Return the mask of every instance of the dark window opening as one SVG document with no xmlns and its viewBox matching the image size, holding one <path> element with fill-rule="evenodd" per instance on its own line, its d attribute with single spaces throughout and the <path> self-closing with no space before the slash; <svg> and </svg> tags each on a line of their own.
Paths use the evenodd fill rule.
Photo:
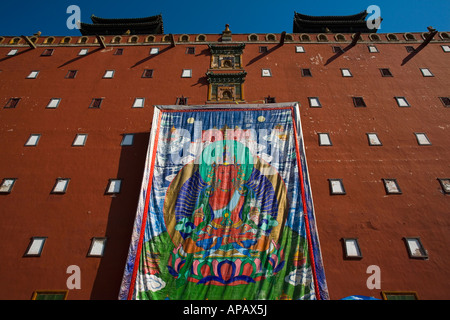
<svg viewBox="0 0 450 320">
<path fill-rule="evenodd" d="M 102 103 L 103 99 L 101 98 L 94 98 L 91 103 L 89 107 L 90 108 L 95 108 L 99 109 Z"/>
<path fill-rule="evenodd" d="M 5 104 L 4 108 L 15 108 L 19 102 L 20 100 L 20 98 L 10 98 L 6 105 Z"/>
<path fill-rule="evenodd" d="M 54 49 L 45 49 L 41 55 L 42 56 L 51 56 L 53 53 Z"/>
<path fill-rule="evenodd" d="M 364 99 L 361 97 L 353 97 L 353 102 L 355 107 L 366 107 L 366 105 Z"/>
<path fill-rule="evenodd" d="M 441 102 L 442 102 L 445 107 L 450 107 L 450 97 L 440 97 Z"/>
<path fill-rule="evenodd" d="M 269 97 L 265 97 L 265 103 L 276 103 L 276 99 L 275 97 L 267 96 Z"/>
<path fill-rule="evenodd" d="M 391 77 L 393 76 L 391 72 L 388 68 L 381 68 L 380 71 L 383 77 Z"/>
<path fill-rule="evenodd" d="M 178 97 L 176 101 L 176 105 L 187 105 L 188 98 L 183 96 L 182 97 Z"/>
<path fill-rule="evenodd" d="M 302 69 L 302 76 L 305 77 L 312 77 L 312 74 L 310 69 Z"/>
<path fill-rule="evenodd" d="M 195 47 L 187 47 L 186 50 L 186 54 L 195 54 Z"/>
<path fill-rule="evenodd" d="M 144 78 L 152 78 L 153 76 L 153 69 L 145 69 L 142 76 Z"/>
<path fill-rule="evenodd" d="M 66 76 L 66 78 L 71 79 L 75 78 L 76 74 L 77 74 L 77 70 L 69 70 Z"/>
</svg>

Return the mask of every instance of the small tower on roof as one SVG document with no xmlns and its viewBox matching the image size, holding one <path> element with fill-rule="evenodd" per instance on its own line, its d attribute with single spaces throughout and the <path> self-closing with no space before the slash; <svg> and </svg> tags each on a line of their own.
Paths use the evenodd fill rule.
<svg viewBox="0 0 450 320">
<path fill-rule="evenodd" d="M 366 18 L 368 14 L 365 10 L 361 12 L 353 15 L 339 16 L 312 16 L 294 12 L 293 33 L 355 33 L 359 32 L 364 33 L 373 33 L 377 32 L 377 29 L 369 29 Z"/>
<path fill-rule="evenodd" d="M 140 18 L 119 18 L 113 19 L 105 18 L 101 18 L 94 15 L 91 16 L 92 23 L 80 23 L 80 31 L 82 35 L 118 35 L 131 34 L 135 35 L 142 34 L 164 34 L 162 14 L 158 15 Z"/>
</svg>

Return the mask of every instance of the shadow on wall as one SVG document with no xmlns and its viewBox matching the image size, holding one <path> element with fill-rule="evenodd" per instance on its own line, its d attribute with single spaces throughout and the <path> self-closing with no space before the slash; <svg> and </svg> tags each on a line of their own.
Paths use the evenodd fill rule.
<svg viewBox="0 0 450 320">
<path fill-rule="evenodd" d="M 104 255 L 101 259 L 93 286 L 90 298 L 92 300 L 117 300 L 119 292 L 128 251 L 137 207 L 143 175 L 149 138 L 149 132 L 134 134 L 133 146 L 122 146 L 117 177 L 123 180 L 120 193 L 112 197 L 105 234 L 107 240 Z"/>
</svg>

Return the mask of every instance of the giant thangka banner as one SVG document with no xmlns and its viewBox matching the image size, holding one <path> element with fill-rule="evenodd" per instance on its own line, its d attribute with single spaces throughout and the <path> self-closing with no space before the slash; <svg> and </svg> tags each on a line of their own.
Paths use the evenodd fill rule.
<svg viewBox="0 0 450 320">
<path fill-rule="evenodd" d="M 223 300 L 240 299 L 254 300 L 307 299 L 328 299 L 328 295 L 315 220 L 302 136 L 298 104 L 198 106 L 194 107 L 174 106 L 155 107 L 154 115 L 137 214 L 120 292 L 119 299 Z"/>
</svg>

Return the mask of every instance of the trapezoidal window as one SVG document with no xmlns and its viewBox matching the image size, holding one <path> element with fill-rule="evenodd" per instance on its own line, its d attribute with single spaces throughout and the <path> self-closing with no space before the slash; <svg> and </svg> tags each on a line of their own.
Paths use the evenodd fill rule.
<svg viewBox="0 0 450 320">
<path fill-rule="evenodd" d="M 190 69 L 183 69 L 182 72 L 181 77 L 184 78 L 191 78 L 192 76 L 192 70 Z"/>
<path fill-rule="evenodd" d="M 105 194 L 110 195 L 116 194 L 120 193 L 121 189 L 122 181 L 121 179 L 109 179 L 105 193 Z"/>
<path fill-rule="evenodd" d="M 153 69 L 145 69 L 142 75 L 142 78 L 152 78 L 153 76 Z"/>
<path fill-rule="evenodd" d="M 88 54 L 89 49 L 81 49 L 78 54 L 80 56 L 84 56 Z"/>
<path fill-rule="evenodd" d="M 450 107 L 450 97 L 439 97 L 439 98 L 444 106 L 446 107 Z"/>
<path fill-rule="evenodd" d="M 124 146 L 129 146 L 133 145 L 134 135 L 135 134 L 124 134 L 122 138 L 121 144 L 119 145 Z"/>
<path fill-rule="evenodd" d="M 41 136 L 40 134 L 31 134 L 27 140 L 25 144 L 25 146 L 37 146 L 38 143 Z"/>
<path fill-rule="evenodd" d="M 90 108 L 95 109 L 99 109 L 102 103 L 103 99 L 104 98 L 94 98 L 91 103 L 89 107 Z"/>
<path fill-rule="evenodd" d="M 101 257 L 104 255 L 104 251 L 106 246 L 107 238 L 105 237 L 95 237 L 91 239 L 91 243 L 87 256 L 90 257 Z"/>
<path fill-rule="evenodd" d="M 55 182 L 54 186 L 51 193 L 54 194 L 65 194 L 67 190 L 70 179 L 68 178 L 57 178 Z"/>
<path fill-rule="evenodd" d="M 381 68 L 379 69 L 382 76 L 383 77 L 391 77 L 393 76 L 389 68 Z"/>
<path fill-rule="evenodd" d="M 342 68 L 344 69 L 341 69 L 342 78 L 343 77 L 352 77 L 352 73 L 351 73 L 350 69 Z"/>
<path fill-rule="evenodd" d="M 302 77 L 312 77 L 312 73 L 310 69 L 308 68 L 302 68 L 301 71 Z"/>
<path fill-rule="evenodd" d="M 423 246 L 419 237 L 405 237 L 404 239 L 408 252 L 409 257 L 415 259 L 427 259 L 428 257 L 428 253 Z"/>
<path fill-rule="evenodd" d="M 52 56 L 54 51 L 54 49 L 45 49 L 41 54 L 41 56 Z"/>
<path fill-rule="evenodd" d="M 342 240 L 344 252 L 344 255 L 346 259 L 360 259 L 363 257 L 362 256 L 359 244 L 357 238 L 343 238 Z"/>
<path fill-rule="evenodd" d="M 18 53 L 18 49 L 11 49 L 7 54 L 7 56 L 13 56 L 17 54 Z"/>
<path fill-rule="evenodd" d="M 353 103 L 355 107 L 366 107 L 366 104 L 363 98 L 364 97 L 352 97 Z"/>
<path fill-rule="evenodd" d="M 382 144 L 377 134 L 378 133 L 367 133 L 368 142 L 370 146 L 381 146 Z"/>
<path fill-rule="evenodd" d="M 405 97 L 394 97 L 396 101 L 398 106 L 401 107 L 410 107 L 410 105 L 408 101 L 407 101 Z"/>
<path fill-rule="evenodd" d="M 438 178 L 438 180 L 440 184 L 442 191 L 445 194 L 450 194 L 450 178 Z"/>
<path fill-rule="evenodd" d="M 135 98 L 135 100 L 132 106 L 132 108 L 143 108 L 145 103 L 145 98 Z"/>
<path fill-rule="evenodd" d="M 330 193 L 332 195 L 345 195 L 346 193 L 346 192 L 343 185 L 342 179 L 328 179 L 329 183 Z"/>
<path fill-rule="evenodd" d="M 385 188 L 386 194 L 402 194 L 402 191 L 401 191 L 397 181 L 396 179 L 382 179 Z"/>
<path fill-rule="evenodd" d="M 60 103 L 61 99 L 59 98 L 51 98 L 49 102 L 46 107 L 48 109 L 54 109 L 58 107 Z"/>
<path fill-rule="evenodd" d="M 432 77 L 434 76 L 431 71 L 427 68 L 420 68 L 420 70 L 423 76 L 426 77 Z"/>
<path fill-rule="evenodd" d="M 115 71 L 113 70 L 106 70 L 103 76 L 104 79 L 112 79 L 114 76 Z"/>
<path fill-rule="evenodd" d="M 68 79 L 74 79 L 76 77 L 77 71 L 78 70 L 69 70 L 68 73 L 67 73 L 65 78 Z"/>
<path fill-rule="evenodd" d="M 36 79 L 39 73 L 39 71 L 31 71 L 27 77 L 27 79 Z"/>
<path fill-rule="evenodd" d="M 369 52 L 372 53 L 377 53 L 379 52 L 378 48 L 374 45 L 369 45 L 368 48 Z"/>
<path fill-rule="evenodd" d="M 21 99 L 22 98 L 10 98 L 4 107 L 4 108 L 8 109 L 9 108 L 16 108 L 18 104 Z"/>
<path fill-rule="evenodd" d="M 319 142 L 319 146 L 332 146 L 332 143 L 330 137 L 328 133 L 318 133 Z"/>
<path fill-rule="evenodd" d="M 425 133 L 413 133 L 415 134 L 418 145 L 431 145 L 431 143 L 429 139 Z"/>
<path fill-rule="evenodd" d="M 318 108 L 322 107 L 322 106 L 318 97 L 308 97 L 309 105 L 309 106 L 314 108 Z"/>
<path fill-rule="evenodd" d="M 42 253 L 44 245 L 47 239 L 47 237 L 32 237 L 30 240 L 29 244 L 25 252 L 24 257 L 40 257 Z"/>
<path fill-rule="evenodd" d="M 11 193 L 13 187 L 17 179 L 15 178 L 4 178 L 1 183 L 0 186 L 0 193 L 3 194 L 7 194 Z"/>
<path fill-rule="evenodd" d="M 88 135 L 89 134 L 77 134 L 74 139 L 72 146 L 85 146 Z"/>
</svg>

